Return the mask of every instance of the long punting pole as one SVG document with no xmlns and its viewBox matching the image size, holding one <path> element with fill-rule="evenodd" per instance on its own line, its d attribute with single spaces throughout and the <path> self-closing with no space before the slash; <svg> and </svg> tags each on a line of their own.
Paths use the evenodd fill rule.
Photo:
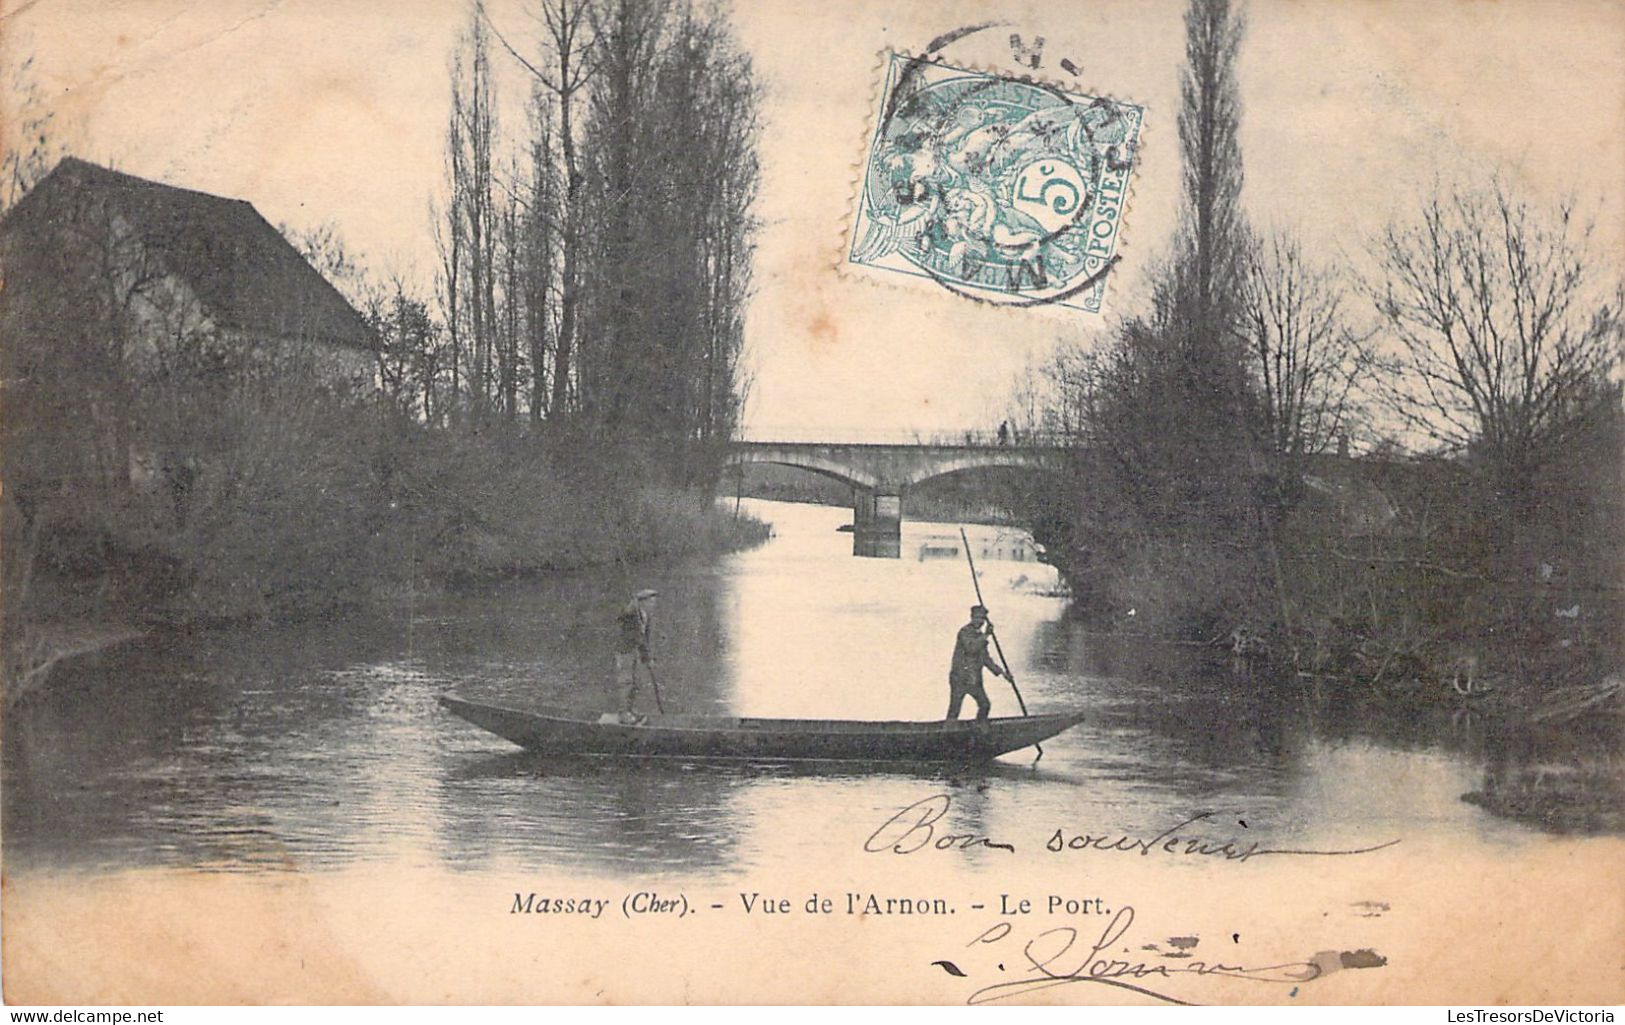
<svg viewBox="0 0 1625 1025">
<path fill-rule="evenodd" d="M 663 715 L 665 714 L 663 703 L 657 678 L 652 665 L 645 661 L 644 666 L 647 670 L 650 678 L 659 712 Z"/>
</svg>

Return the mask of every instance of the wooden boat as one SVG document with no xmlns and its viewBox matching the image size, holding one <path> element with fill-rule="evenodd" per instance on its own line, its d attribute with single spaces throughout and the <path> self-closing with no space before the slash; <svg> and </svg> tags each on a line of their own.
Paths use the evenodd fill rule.
<svg viewBox="0 0 1625 1025">
<path fill-rule="evenodd" d="M 562 709 L 519 710 L 442 695 L 438 700 L 450 713 L 529 750 L 556 754 L 777 761 L 851 761 L 968 762 L 985 761 L 1048 739 L 1083 720 L 1079 712 L 954 721 L 874 721 L 738 718 L 684 715 L 653 715 L 633 724 Z"/>
</svg>

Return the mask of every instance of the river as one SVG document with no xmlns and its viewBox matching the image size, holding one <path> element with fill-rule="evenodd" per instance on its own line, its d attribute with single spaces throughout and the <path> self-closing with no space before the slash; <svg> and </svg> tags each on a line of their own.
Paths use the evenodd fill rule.
<svg viewBox="0 0 1625 1025">
<path fill-rule="evenodd" d="M 654 637 L 664 701 L 674 711 L 762 716 L 929 719 L 943 714 L 949 649 L 974 595 L 952 525 L 905 523 L 902 560 L 853 559 L 846 509 L 747 500 L 746 510 L 776 525 L 769 543 L 728 557 L 556 577 L 430 601 L 407 596 L 386 616 L 276 629 L 209 631 L 72 663 L 5 718 L 4 846 L 7 870 L 167 866 L 239 871 L 352 867 L 378 861 L 452 870 L 557 870 L 601 876 L 628 872 L 716 877 L 844 852 L 898 808 L 933 792 L 953 795 L 952 828 L 997 837 L 1043 822 L 1147 836 L 1206 811 L 1230 833 L 1259 828 L 1297 848 L 1346 848 L 1417 835 L 1469 837 L 1492 846 L 1535 835 L 1460 799 L 1482 783 L 1484 760 L 1469 723 L 1430 721 L 1379 730 L 1309 689 L 1253 682 L 1202 652 L 1086 634 L 1067 616 L 1049 567 L 1001 558 L 1023 545 L 995 527 L 973 527 L 985 594 L 1030 709 L 1083 708 L 1086 722 L 1047 743 L 1036 769 L 1029 749 L 977 770 L 889 770 L 669 763 L 628 764 L 531 756 L 440 711 L 434 697 L 447 690 L 511 705 L 546 702 L 602 711 L 614 706 L 608 682 L 615 613 L 637 587 L 660 589 Z M 1008 684 L 989 677 L 995 715 L 1017 712 Z M 970 863 L 998 852 L 963 851 Z"/>
</svg>

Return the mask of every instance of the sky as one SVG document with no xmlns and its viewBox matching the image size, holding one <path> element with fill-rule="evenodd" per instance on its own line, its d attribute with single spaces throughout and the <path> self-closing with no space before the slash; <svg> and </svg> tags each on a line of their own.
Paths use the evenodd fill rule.
<svg viewBox="0 0 1625 1025">
<path fill-rule="evenodd" d="M 1182 3 L 1176 0 L 977 3 L 738 0 L 733 21 L 764 88 L 759 249 L 746 340 L 752 380 L 746 430 L 751 436 L 861 439 L 996 425 L 1016 375 L 1055 345 L 1092 346 L 1144 300 L 1146 268 L 1165 251 L 1178 214 L 1177 80 L 1183 59 Z M 434 262 L 428 209 L 441 186 L 448 58 L 469 11 L 459 0 L 0 0 L 0 58 L 8 67 L 32 53 L 36 79 L 57 110 L 57 133 L 71 153 L 148 178 L 252 201 L 271 222 L 310 227 L 330 222 L 374 270 L 427 281 Z M 1246 207 L 1255 225 L 1297 230 L 1314 256 L 1357 275 L 1369 265 L 1370 240 L 1389 219 L 1411 216 L 1434 180 L 1482 181 L 1497 173 L 1535 203 L 1573 193 L 1599 220 L 1598 244 L 1617 272 L 1625 229 L 1625 4 L 1570 0 L 1336 0 L 1251 0 L 1239 69 Z M 1012 73 L 1011 33 L 1045 40 L 1038 76 L 1073 91 L 1134 101 L 1149 111 L 1104 316 L 1057 308 L 988 309 L 926 283 L 843 264 L 860 166 L 878 109 L 883 50 L 919 51 L 945 31 L 996 22 L 942 51 L 951 64 Z M 537 34 L 525 0 L 489 0 L 496 24 L 521 49 Z M 516 132 L 526 88 L 521 70 L 506 63 L 499 82 Z"/>
</svg>

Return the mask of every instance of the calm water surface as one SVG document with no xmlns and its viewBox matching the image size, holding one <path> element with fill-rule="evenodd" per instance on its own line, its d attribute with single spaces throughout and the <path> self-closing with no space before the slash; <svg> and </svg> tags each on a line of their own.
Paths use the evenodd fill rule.
<svg viewBox="0 0 1625 1025">
<path fill-rule="evenodd" d="M 1467 725 L 1413 722 L 1410 736 L 1371 732 L 1355 714 L 1304 689 L 1250 682 L 1188 650 L 1100 639 L 1068 621 L 1048 566 L 991 558 L 1016 546 L 995 528 L 975 528 L 972 543 L 985 551 L 982 584 L 1030 709 L 1085 708 L 1087 722 L 1048 743 L 1036 771 L 1029 750 L 982 769 L 890 771 L 553 759 L 528 755 L 438 710 L 434 696 L 448 690 L 507 704 L 544 703 L 604 711 L 615 704 L 608 682 L 615 614 L 632 589 L 651 585 L 663 591 L 654 631 L 667 708 L 701 713 L 828 718 L 937 718 L 945 707 L 947 655 L 973 595 L 962 560 L 912 557 L 956 527 L 905 523 L 904 560 L 852 559 L 847 510 L 763 502 L 746 505 L 777 528 L 764 547 L 717 560 L 566 577 L 431 602 L 404 599 L 389 617 L 293 629 L 197 633 L 162 650 L 134 650 L 75 663 L 5 718 L 4 848 L 8 870 L 166 865 L 243 870 L 401 862 L 453 868 L 723 874 L 850 850 L 896 809 L 935 792 L 953 794 L 952 829 L 1043 842 L 1034 824 L 1150 836 L 1201 811 L 1246 819 L 1279 846 L 1357 846 L 1401 836 L 1470 836 L 1491 844 L 1527 834 L 1459 799 L 1481 783 L 1483 760 Z M 1007 683 L 989 678 L 995 715 L 1017 711 Z"/>
</svg>

